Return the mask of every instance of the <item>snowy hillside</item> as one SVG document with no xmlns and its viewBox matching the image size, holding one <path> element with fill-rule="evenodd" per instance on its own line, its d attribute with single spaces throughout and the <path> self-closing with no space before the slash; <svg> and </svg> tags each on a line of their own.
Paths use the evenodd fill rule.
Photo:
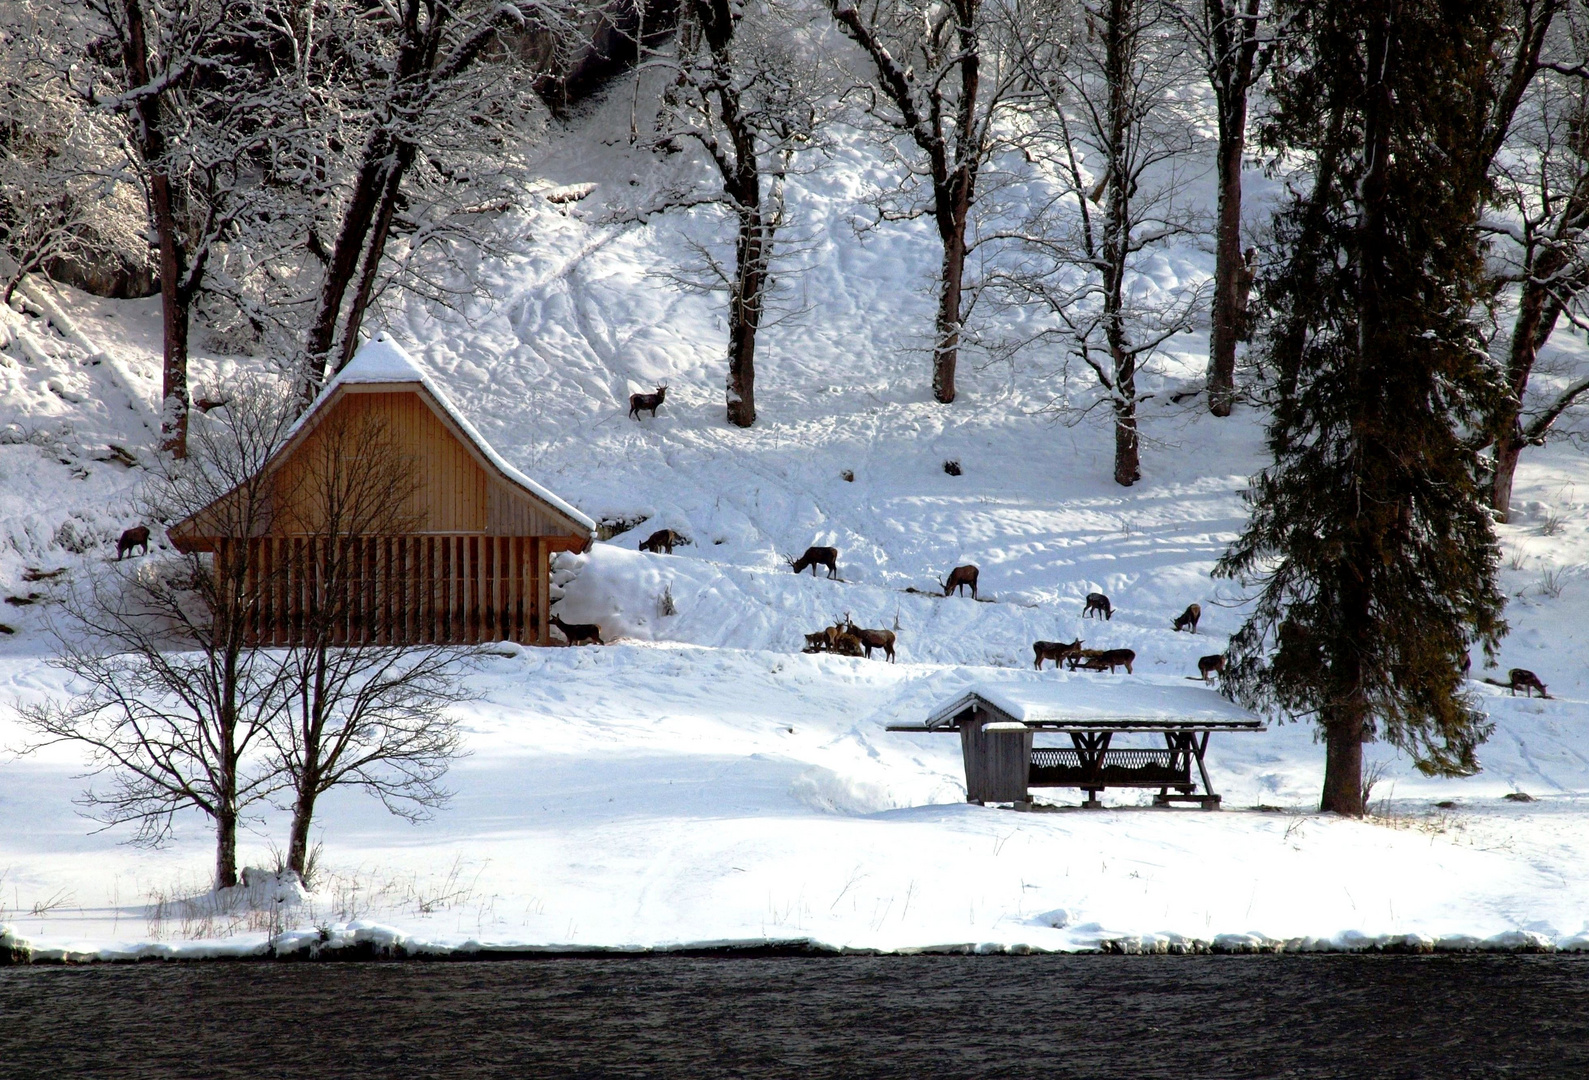
<svg viewBox="0 0 1589 1080">
<path fill-rule="evenodd" d="M 757 426 L 741 431 L 724 423 L 721 302 L 670 285 L 693 240 L 721 243 L 724 224 L 704 210 L 633 227 L 604 224 L 605 206 L 648 167 L 625 153 L 626 102 L 550 145 L 540 167 L 549 185 L 596 184 L 583 202 L 541 203 L 526 213 L 521 254 L 478 267 L 494 299 L 459 314 L 418 304 L 388 312 L 387 326 L 509 461 L 596 519 L 645 522 L 561 564 L 572 576 L 560 614 L 602 625 L 608 648 L 501 650 L 469 677 L 479 697 L 463 709 L 469 754 L 449 774 L 455 799 L 433 822 L 412 828 L 356 793 L 327 797 L 319 818 L 323 870 L 312 894 L 286 896 L 270 916 L 205 893 L 212 840 L 196 815 L 159 851 L 135 849 L 76 813 L 82 762 L 69 746 L 18 754 L 28 738 L 10 706 L 66 690 L 48 659 L 57 591 L 138 519 L 134 495 L 151 448 L 159 356 L 158 301 L 102 301 L 32 280 L 15 311 L 0 310 L 0 624 L 0 919 L 43 954 L 252 950 L 281 928 L 446 945 L 629 947 L 768 940 L 886 949 L 960 945 L 1096 948 L 1102 941 L 1263 943 L 1351 947 L 1410 936 L 1423 943 L 1589 945 L 1589 459 L 1568 445 L 1528 451 L 1518 477 L 1516 524 L 1504 526 L 1511 629 L 1500 663 L 1538 671 L 1554 697 L 1546 702 L 1476 686 L 1497 727 L 1472 780 L 1428 780 L 1382 745 L 1375 817 L 1360 823 L 1315 815 L 1323 753 L 1301 724 L 1214 739 L 1208 762 L 1227 809 L 1220 814 L 1146 809 L 1147 794 L 1109 791 L 1111 811 L 1021 813 L 966 805 L 957 740 L 893 732 L 997 669 L 1019 679 L 1180 683 L 1241 624 L 1243 598 L 1207 572 L 1246 517 L 1240 493 L 1262 462 L 1260 415 L 1245 407 L 1223 422 L 1171 392 L 1201 381 L 1206 336 L 1180 338 L 1146 387 L 1144 481 L 1126 490 L 1110 480 L 1111 434 L 1101 420 L 1064 426 L 1048 408 L 1063 388 L 1044 359 L 964 365 L 953 406 L 930 401 L 927 352 L 936 243 L 923 222 L 856 233 L 857 198 L 880 165 L 857 135 L 791 190 L 807 272 L 786 277 L 788 315 L 760 338 Z M 898 628 L 898 664 L 800 654 L 801 637 L 848 613 L 861 625 Z M 1031 642 L 1074 639 L 1137 652 L 1135 675 L 1032 673 Z M 784 559 L 815 543 L 838 547 L 840 581 L 792 574 Z M 1154 270 L 1167 286 L 1209 273 L 1211 256 L 1190 246 L 1169 252 Z M 263 866 L 286 830 L 278 814 L 249 825 L 242 861 Z M 982 600 L 932 596 L 953 565 L 978 564 Z M 669 556 L 636 552 L 641 537 L 668 526 L 694 541 Z M 627 395 L 668 384 L 657 418 L 627 419 Z M 1084 595 L 1104 591 L 1119 610 L 1108 621 L 1081 618 Z M 1205 609 L 1197 635 L 1173 632 L 1170 620 L 1192 601 Z M 235 360 L 197 362 L 199 397 Z M 1073 806 L 1079 793 L 1047 789 L 1039 798 Z M 1013 329 L 990 316 L 989 338 Z"/>
</svg>

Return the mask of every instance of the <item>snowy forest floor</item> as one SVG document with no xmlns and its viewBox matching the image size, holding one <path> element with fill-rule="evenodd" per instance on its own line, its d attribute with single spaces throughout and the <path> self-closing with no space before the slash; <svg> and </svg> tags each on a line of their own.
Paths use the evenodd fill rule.
<svg viewBox="0 0 1589 1080">
<path fill-rule="evenodd" d="M 1175 946 L 1189 942 L 1344 949 L 1405 941 L 1453 946 L 1589 948 L 1589 459 L 1567 445 L 1528 451 L 1518 476 L 1514 523 L 1503 527 L 1511 629 L 1499 663 L 1538 671 L 1554 696 L 1545 702 L 1474 684 L 1497 727 L 1473 779 L 1426 779 L 1387 745 L 1369 748 L 1380 777 L 1366 822 L 1315 814 L 1323 755 L 1306 724 L 1213 739 L 1208 759 L 1225 811 L 1154 810 L 1143 793 L 1109 791 L 1107 811 L 1079 811 L 1075 791 L 1040 791 L 1049 806 L 1031 814 L 966 805 L 956 739 L 884 731 L 923 715 L 981 677 L 1179 682 L 1241 624 L 1243 596 L 1207 572 L 1243 522 L 1245 478 L 1262 466 L 1261 413 L 1245 406 L 1224 422 L 1171 395 L 1200 384 L 1206 335 L 1177 339 L 1146 379 L 1144 481 L 1127 490 L 1110 482 L 1110 433 L 1103 422 L 1059 423 L 1051 402 L 1088 400 L 1051 355 L 1003 365 L 968 356 L 953 406 L 932 404 L 926 385 L 933 238 L 919 221 L 857 236 L 855 196 L 878 163 L 855 142 L 791 188 L 809 271 L 789 277 L 790 314 L 762 335 L 757 426 L 741 432 L 722 421 L 722 323 L 715 300 L 667 284 L 694 241 L 721 243 L 723 221 L 705 210 L 637 228 L 601 224 L 601 201 L 640 165 L 599 140 L 568 137 L 549 146 L 542 169 L 551 184 L 598 183 L 586 204 L 544 204 L 525 213 L 522 255 L 480 264 L 478 278 L 494 298 L 457 313 L 415 303 L 385 310 L 385 323 L 509 460 L 594 517 L 646 520 L 573 560 L 563 617 L 602 623 L 608 648 L 500 650 L 467 676 L 477 699 L 460 707 L 468 751 L 448 775 L 456 797 L 431 823 L 411 827 L 356 792 L 328 796 L 320 809 L 321 871 L 310 894 L 264 888 L 226 897 L 208 891 L 213 842 L 200 816 L 184 816 L 164 848 L 143 850 L 80 815 L 82 756 L 64 745 L 22 754 L 29 737 L 12 707 L 67 689 L 48 661 L 62 616 L 53 600 L 86 561 L 111 558 L 144 470 L 115 456 L 149 457 L 160 351 L 157 301 L 104 301 L 30 281 L 21 312 L 0 310 L 0 585 L 8 599 L 0 645 L 0 921 L 46 956 L 203 955 L 257 951 L 273 933 L 406 942 L 412 948 L 631 948 L 802 941 L 843 948 Z M 861 625 L 899 627 L 898 664 L 799 654 L 802 637 L 848 612 Z M 1136 676 L 1032 673 L 1030 642 L 1074 638 L 1137 651 Z M 266 866 L 286 835 L 283 815 L 268 810 L 244 832 L 241 862 Z M 842 582 L 793 576 L 782 559 L 815 542 L 839 547 Z M 1157 255 L 1143 281 L 1182 282 L 1208 272 L 1208 253 L 1191 246 Z M 980 565 L 983 601 L 924 595 L 960 562 Z M 670 394 L 657 419 L 627 420 L 626 395 L 666 381 Z M 694 540 L 671 556 L 636 553 L 638 539 L 667 526 Z M 199 395 L 243 360 L 205 355 L 195 361 Z M 1081 620 L 1083 596 L 1100 589 L 1115 601 L 1114 620 Z M 1193 600 L 1205 608 L 1198 635 L 1173 633 L 1170 620 Z M 1018 314 L 989 319 L 988 338 L 1021 332 Z M 62 578 L 30 583 L 26 571 L 62 569 Z M 1559 330 L 1559 347 L 1583 355 L 1583 342 Z"/>
</svg>

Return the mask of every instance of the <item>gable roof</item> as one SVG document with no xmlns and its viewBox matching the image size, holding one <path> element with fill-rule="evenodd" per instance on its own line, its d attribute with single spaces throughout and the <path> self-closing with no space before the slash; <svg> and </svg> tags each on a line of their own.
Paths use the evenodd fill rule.
<svg viewBox="0 0 1589 1080">
<path fill-rule="evenodd" d="M 489 469 L 594 535 L 597 526 L 594 520 L 507 462 L 463 415 L 452 401 L 406 351 L 382 331 L 361 347 L 344 367 L 329 380 L 315 401 L 287 432 L 282 445 L 265 465 L 266 470 L 273 469 L 318 422 L 318 417 L 336 396 L 351 386 L 419 387 L 473 451 L 477 452 Z"/>
<path fill-rule="evenodd" d="M 1094 676 L 1078 672 L 1058 672 L 1038 678 L 983 678 L 932 711 L 923 725 L 900 726 L 890 730 L 926 730 L 949 729 L 963 713 L 980 705 L 1000 721 L 1061 730 L 1107 729 L 1116 731 L 1205 730 L 1266 730 L 1264 718 L 1226 699 L 1210 687 L 1171 676 Z"/>
<path fill-rule="evenodd" d="M 487 473 L 492 473 L 568 522 L 575 532 L 583 531 L 594 541 L 596 528 L 594 520 L 504 460 L 437 385 L 400 346 L 383 332 L 364 344 L 351 360 L 329 380 L 311 406 L 289 427 L 281 444 L 263 464 L 262 473 L 272 473 L 283 464 L 329 412 L 332 405 L 348 392 L 413 391 L 431 407 Z M 208 506 L 167 530 L 180 547 L 207 511 Z"/>
</svg>

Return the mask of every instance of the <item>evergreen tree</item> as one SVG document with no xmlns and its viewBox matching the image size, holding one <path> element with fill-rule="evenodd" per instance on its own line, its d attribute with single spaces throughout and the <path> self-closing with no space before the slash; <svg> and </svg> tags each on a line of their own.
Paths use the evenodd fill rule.
<svg viewBox="0 0 1589 1080">
<path fill-rule="evenodd" d="M 1500 555 L 1473 451 L 1464 445 L 1464 430 L 1480 425 L 1497 383 L 1473 314 L 1480 298 L 1483 249 L 1477 230 L 1484 171 L 1459 167 L 1479 153 L 1503 17 L 1494 0 L 1287 0 L 1276 4 L 1277 24 L 1289 26 L 1276 59 L 1274 109 L 1263 138 L 1276 160 L 1307 165 L 1311 180 L 1275 217 L 1280 268 L 1265 291 L 1267 315 L 1261 347 L 1276 378 L 1276 410 L 1266 434 L 1274 462 L 1250 483 L 1251 521 L 1214 572 L 1260 588 L 1253 614 L 1232 641 L 1224 689 L 1247 703 L 1318 722 L 1327 751 L 1322 810 L 1362 815 L 1362 746 L 1382 736 L 1432 774 L 1465 775 L 1478 771 L 1475 750 L 1492 729 L 1464 688 L 1460 664 L 1475 641 L 1491 656 L 1505 628 L 1496 577 Z"/>
</svg>

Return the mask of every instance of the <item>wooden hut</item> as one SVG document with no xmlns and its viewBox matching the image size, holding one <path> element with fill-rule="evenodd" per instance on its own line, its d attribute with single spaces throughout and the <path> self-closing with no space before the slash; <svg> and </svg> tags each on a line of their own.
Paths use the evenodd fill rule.
<svg viewBox="0 0 1589 1080">
<path fill-rule="evenodd" d="M 226 512 L 224 497 L 167 530 L 179 551 L 215 553 L 217 574 L 236 545 L 247 544 L 251 636 L 261 644 L 290 645 L 303 638 L 305 609 L 325 610 L 326 580 L 336 581 L 337 640 L 352 644 L 474 643 L 495 640 L 549 645 L 549 558 L 556 551 L 587 551 L 595 536 L 594 521 L 504 461 L 400 347 L 383 334 L 363 346 L 295 425 L 262 469 L 265 513 L 251 515 L 250 536 L 233 536 L 240 515 Z M 313 525 L 314 512 L 292 503 L 305 488 L 301 475 L 317 466 L 317 442 L 348 421 L 376 424 L 398 451 L 409 481 L 401 531 L 391 535 L 331 536 Z M 353 570 L 327 576 L 328 555 L 333 549 Z"/>
</svg>

